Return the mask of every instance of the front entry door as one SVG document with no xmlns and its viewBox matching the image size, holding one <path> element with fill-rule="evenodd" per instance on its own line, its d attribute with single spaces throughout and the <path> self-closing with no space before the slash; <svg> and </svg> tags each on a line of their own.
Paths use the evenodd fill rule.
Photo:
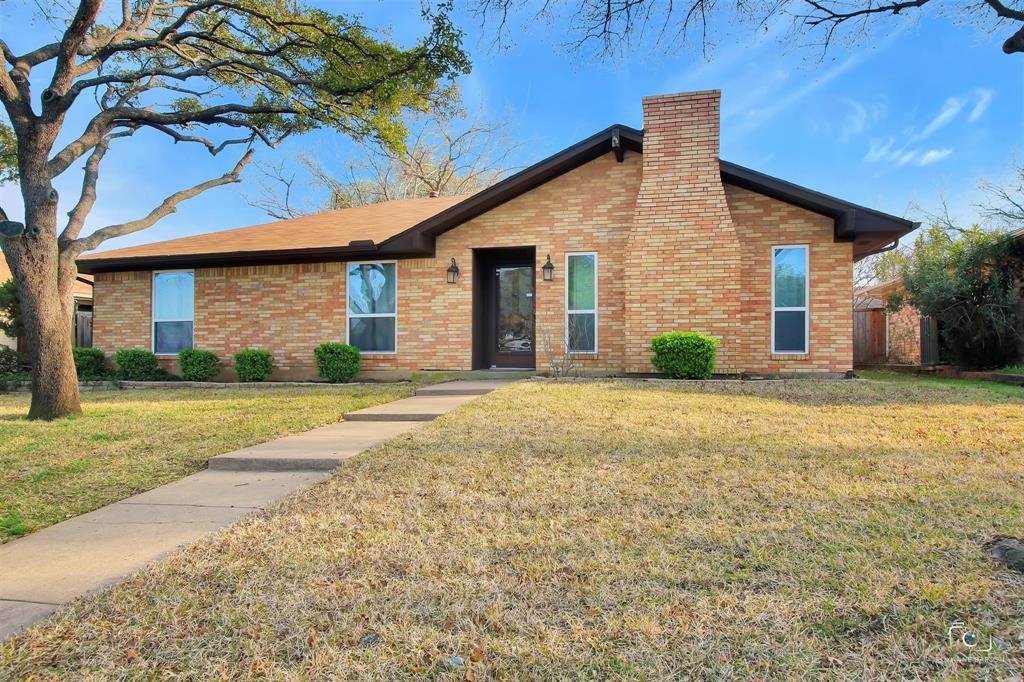
<svg viewBox="0 0 1024 682">
<path fill-rule="evenodd" d="M 494 266 L 493 271 L 493 337 L 490 366 L 494 367 L 535 368 L 535 335 L 534 266 Z"/>
</svg>

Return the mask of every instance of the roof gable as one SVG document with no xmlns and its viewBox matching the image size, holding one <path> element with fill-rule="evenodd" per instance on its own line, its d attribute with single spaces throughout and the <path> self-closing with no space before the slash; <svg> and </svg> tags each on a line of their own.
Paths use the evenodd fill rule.
<svg viewBox="0 0 1024 682">
<path fill-rule="evenodd" d="M 643 153 L 643 132 L 625 125 L 613 125 L 469 197 L 444 197 L 398 201 L 323 213 L 307 217 L 87 255 L 78 260 L 80 270 L 86 272 L 190 266 L 322 261 L 328 259 L 350 260 L 376 258 L 432 257 L 435 237 L 598 157 L 613 152 L 621 162 L 627 150 Z M 836 241 L 853 241 L 855 259 L 879 251 L 917 227 L 917 223 L 838 199 L 726 161 L 720 161 L 721 180 L 833 218 Z"/>
</svg>

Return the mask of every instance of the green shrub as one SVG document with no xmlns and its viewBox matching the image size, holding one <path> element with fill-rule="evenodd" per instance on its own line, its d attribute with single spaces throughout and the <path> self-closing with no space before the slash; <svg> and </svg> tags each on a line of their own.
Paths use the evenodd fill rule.
<svg viewBox="0 0 1024 682">
<path fill-rule="evenodd" d="M 21 371 L 22 367 L 22 363 L 20 355 L 14 349 L 4 346 L 0 346 L 0 374 L 13 374 Z"/>
<path fill-rule="evenodd" d="M 694 332 L 672 332 L 655 336 L 652 340 L 651 347 L 654 352 L 652 363 L 657 370 L 674 378 L 687 379 L 708 379 L 714 371 L 719 340 L 714 337 Z"/>
<path fill-rule="evenodd" d="M 268 351 L 255 349 L 245 349 L 234 354 L 234 366 L 240 382 L 257 382 L 262 381 L 271 373 L 273 366 L 273 357 Z"/>
<path fill-rule="evenodd" d="M 96 348 L 76 347 L 72 351 L 77 375 L 80 380 L 106 377 L 110 373 L 106 365 L 105 356 L 102 350 Z"/>
<path fill-rule="evenodd" d="M 140 349 L 120 349 L 115 352 L 115 363 L 117 367 L 117 374 L 119 378 L 130 381 L 150 381 L 163 380 L 167 374 L 159 365 L 157 358 L 153 353 Z"/>
<path fill-rule="evenodd" d="M 360 353 L 358 349 L 351 345 L 339 343 L 324 343 L 315 348 L 314 354 L 318 375 L 333 383 L 346 383 L 352 380 L 358 372 L 360 367 Z"/>
<path fill-rule="evenodd" d="M 220 359 L 214 352 L 194 349 L 186 349 L 178 352 L 178 360 L 182 378 L 188 381 L 194 381 L 203 382 L 212 380 L 220 372 Z"/>
</svg>

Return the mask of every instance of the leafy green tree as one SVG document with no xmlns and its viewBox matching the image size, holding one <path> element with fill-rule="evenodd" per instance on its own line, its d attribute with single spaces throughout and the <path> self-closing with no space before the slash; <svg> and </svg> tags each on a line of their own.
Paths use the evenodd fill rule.
<svg viewBox="0 0 1024 682">
<path fill-rule="evenodd" d="M 13 279 L 9 279 L 5 282 L 0 283 L 0 331 L 13 338 L 18 338 L 24 333 L 16 284 Z"/>
<path fill-rule="evenodd" d="M 1019 240 L 1006 233 L 986 231 L 977 226 L 955 233 L 935 225 L 919 236 L 901 269 L 904 294 L 891 296 L 889 303 L 890 311 L 896 311 L 908 303 L 937 321 L 945 348 L 954 363 L 963 367 L 983 369 L 1004 366 L 1014 360 L 1020 341 L 1019 313 L 1022 276 L 1024 272 L 1024 249 Z"/>
<path fill-rule="evenodd" d="M 8 68 L 0 70 L 0 98 L 14 134 L 25 227 L 23 235 L 4 239 L 2 245 L 18 286 L 33 375 L 33 393 L 29 417 L 50 419 L 81 412 L 71 348 L 71 289 L 76 277 L 75 258 L 106 240 L 145 229 L 176 210 L 178 204 L 213 188 L 238 182 L 257 145 L 276 146 L 283 138 L 322 128 L 400 148 L 406 136 L 404 115 L 451 105 L 451 79 L 470 68 L 461 46 L 462 33 L 449 22 L 447 4 L 424 12 L 429 32 L 412 46 L 403 47 L 353 17 L 310 7 L 297 0 L 125 0 L 110 12 L 102 12 L 102 0 L 80 0 L 76 3 L 37 3 L 52 27 L 66 19 L 65 28 L 53 41 L 19 52 L 11 46 L 22 37 L 13 23 L 5 24 L 0 53 Z M 162 135 L 176 143 L 199 146 L 214 156 L 238 148 L 244 149 L 227 173 L 170 194 L 145 217 L 81 234 L 95 201 L 102 160 L 111 148 L 127 145 L 140 130 Z M 53 180 L 84 159 L 82 189 L 66 221 L 59 225 Z M 65 130 L 65 116 L 72 106 L 97 108 L 94 115 L 80 131 Z M 68 6 L 67 17 L 52 17 Z"/>
</svg>

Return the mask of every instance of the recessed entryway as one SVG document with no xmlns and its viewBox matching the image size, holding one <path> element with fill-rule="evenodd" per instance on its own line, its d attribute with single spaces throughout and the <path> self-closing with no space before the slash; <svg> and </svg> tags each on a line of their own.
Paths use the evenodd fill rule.
<svg viewBox="0 0 1024 682">
<path fill-rule="evenodd" d="M 532 247 L 474 249 L 473 288 L 473 369 L 504 368 L 534 369 L 536 340 L 535 321 L 536 249 Z"/>
</svg>

